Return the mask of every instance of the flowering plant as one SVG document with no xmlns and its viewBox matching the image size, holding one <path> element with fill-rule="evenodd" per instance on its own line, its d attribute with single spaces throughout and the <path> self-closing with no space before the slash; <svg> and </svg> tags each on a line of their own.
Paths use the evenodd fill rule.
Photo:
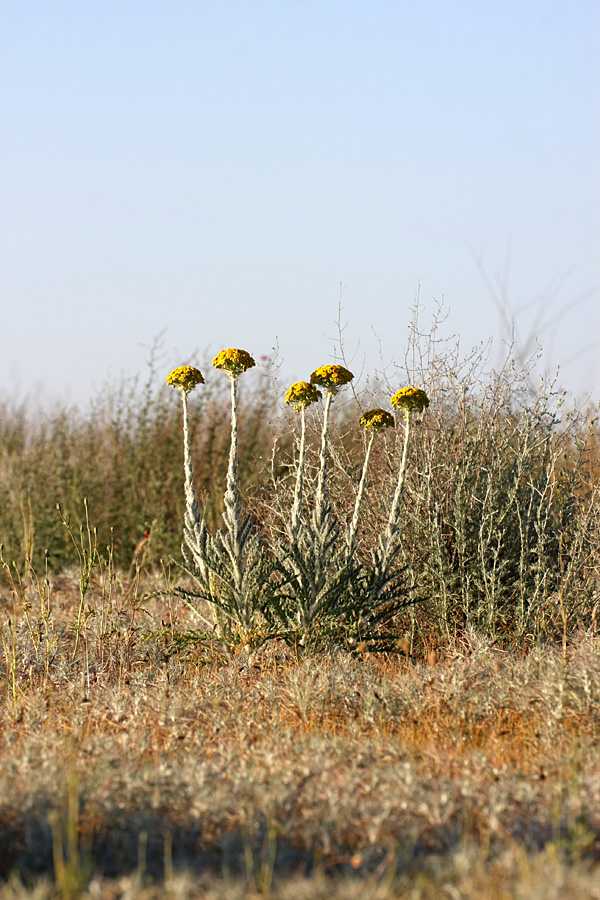
<svg viewBox="0 0 600 900">
<path fill-rule="evenodd" d="M 398 390 L 391 398 L 390 403 L 396 409 L 401 409 L 407 415 L 415 411 L 420 412 L 424 409 L 429 406 L 429 400 L 424 390 L 409 386 Z"/>
<path fill-rule="evenodd" d="M 396 563 L 400 549 L 400 505 L 405 476 L 412 413 L 430 404 L 425 392 L 414 387 L 402 388 L 390 399 L 393 408 L 405 411 L 404 449 L 395 493 L 386 528 L 372 554 L 371 566 L 359 558 L 359 526 L 372 448 L 379 433 L 396 425 L 393 414 L 381 408 L 368 409 L 359 419 L 368 436 L 351 522 L 342 529 L 328 493 L 329 475 L 330 408 L 336 396 L 355 376 L 344 366 L 334 364 L 317 367 L 308 380 L 293 383 L 285 393 L 285 403 L 299 413 L 301 421 L 291 517 L 286 509 L 283 529 L 267 545 L 261 529 L 243 510 L 238 481 L 238 422 L 237 377 L 256 364 L 247 351 L 231 348 L 219 351 L 212 364 L 229 375 L 231 390 L 231 439 L 221 528 L 210 534 L 194 493 L 187 400 L 189 392 L 205 381 L 199 369 L 185 365 L 171 371 L 166 382 L 181 391 L 183 403 L 185 492 L 186 508 L 184 524 L 183 569 L 196 580 L 198 590 L 174 589 L 201 616 L 205 602 L 211 610 L 217 635 L 228 643 L 242 643 L 249 651 L 266 639 L 265 623 L 298 648 L 343 637 L 350 646 L 374 638 L 408 602 L 403 586 L 403 573 Z M 320 429 L 320 450 L 312 449 L 307 439 L 307 408 L 322 399 L 325 393 Z M 306 456 L 314 451 L 314 465 L 308 466 Z"/>
<path fill-rule="evenodd" d="M 187 394 L 199 384 L 204 384 L 204 379 L 200 370 L 192 366 L 185 365 L 172 370 L 166 378 L 166 383 L 171 386 L 179 389 Z"/>
<path fill-rule="evenodd" d="M 304 381 L 300 381 L 291 385 L 285 396 L 285 403 L 291 406 L 298 411 L 304 409 L 322 398 L 321 392 L 311 383 Z"/>
<path fill-rule="evenodd" d="M 317 368 L 312 374 L 310 380 L 310 384 L 322 387 L 328 392 L 335 395 L 342 387 L 350 382 L 354 377 L 353 373 L 341 365 L 333 364 L 329 364 Z"/>
<path fill-rule="evenodd" d="M 235 378 L 250 368 L 255 367 L 255 361 L 247 351 L 234 348 L 221 350 L 214 358 L 212 364 L 214 368 L 225 370 L 231 377 Z"/>
<path fill-rule="evenodd" d="M 379 408 L 375 408 L 364 413 L 359 420 L 359 424 L 371 431 L 378 432 L 386 428 L 395 427 L 394 417 L 389 412 Z"/>
</svg>

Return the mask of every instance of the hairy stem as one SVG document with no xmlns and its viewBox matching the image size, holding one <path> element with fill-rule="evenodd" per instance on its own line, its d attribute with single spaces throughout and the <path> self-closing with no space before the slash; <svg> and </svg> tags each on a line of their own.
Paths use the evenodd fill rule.
<svg viewBox="0 0 600 900">
<path fill-rule="evenodd" d="M 238 432 L 237 409 L 236 384 L 237 379 L 231 376 L 231 439 L 227 479 L 227 490 L 225 499 L 228 506 L 233 512 L 235 520 L 239 523 L 240 506 L 239 501 L 238 472 Z"/>
<path fill-rule="evenodd" d="M 224 519 L 231 538 L 231 550 L 233 557 L 236 583 L 239 590 L 241 585 L 242 575 L 240 538 L 241 528 L 241 504 L 239 500 L 238 469 L 238 431 L 236 385 L 237 379 L 234 375 L 230 376 L 231 384 L 231 440 L 227 479 L 227 488 L 224 500 L 225 504 Z"/>
<path fill-rule="evenodd" d="M 326 504 L 326 480 L 327 458 L 327 446 L 328 428 L 330 408 L 333 397 L 333 393 L 327 390 L 323 422 L 320 457 L 320 467 L 317 485 L 316 503 L 315 510 L 315 525 L 320 529 L 323 521 L 323 517 Z"/>
<path fill-rule="evenodd" d="M 187 392 L 182 390 L 183 422 L 184 446 L 184 469 L 185 481 L 184 485 L 186 506 L 185 524 L 192 529 L 194 525 L 200 522 L 200 517 L 199 506 L 196 499 L 194 484 L 191 451 L 191 443 L 189 429 L 189 416 L 187 398 Z"/>
<path fill-rule="evenodd" d="M 384 542 L 383 561 L 387 561 L 388 555 L 392 548 L 394 539 L 398 528 L 398 518 L 405 481 L 410 436 L 411 420 L 411 411 L 407 410 L 405 413 L 405 431 L 403 452 L 397 485 L 385 533 Z"/>
<path fill-rule="evenodd" d="M 366 452 L 360 481 L 355 504 L 354 512 L 347 540 L 346 555 L 346 560 L 351 560 L 353 556 L 358 528 L 362 501 L 366 479 L 370 456 L 376 433 L 372 430 Z"/>
<path fill-rule="evenodd" d="M 302 499 L 304 472 L 304 466 L 306 443 L 306 434 L 305 407 L 301 407 L 301 433 L 299 453 L 298 464 L 294 497 L 291 519 L 291 528 L 292 534 L 295 538 L 298 530 Z"/>
</svg>

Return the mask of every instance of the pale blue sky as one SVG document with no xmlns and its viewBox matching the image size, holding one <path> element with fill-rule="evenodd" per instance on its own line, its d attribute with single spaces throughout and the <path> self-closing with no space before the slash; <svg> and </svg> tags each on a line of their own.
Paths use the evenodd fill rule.
<svg viewBox="0 0 600 900">
<path fill-rule="evenodd" d="M 499 317 L 476 261 L 493 282 L 510 257 L 508 297 L 514 309 L 534 301 L 516 320 L 526 336 L 537 314 L 548 365 L 561 364 L 564 385 L 580 392 L 600 385 L 600 26 L 597 0 L 507 0 L 503 2 L 350 0 L 6 0 L 0 3 L 0 394 L 39 392 L 84 402 L 109 377 L 142 370 L 147 346 L 164 328 L 165 366 L 185 363 L 193 352 L 238 345 L 257 355 L 269 353 L 277 339 L 288 377 L 299 379 L 330 358 L 340 281 L 350 349 L 360 340 L 368 371 L 378 363 L 373 329 L 380 335 L 386 357 L 402 357 L 413 297 L 418 287 L 427 311 L 443 296 L 450 311 L 445 333 L 458 332 L 465 348 L 500 332 Z"/>
</svg>

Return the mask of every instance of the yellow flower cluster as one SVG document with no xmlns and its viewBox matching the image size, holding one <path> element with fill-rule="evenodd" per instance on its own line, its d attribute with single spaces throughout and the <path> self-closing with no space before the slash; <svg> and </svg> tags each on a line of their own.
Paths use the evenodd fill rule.
<svg viewBox="0 0 600 900">
<path fill-rule="evenodd" d="M 377 432 L 389 427 L 395 427 L 394 419 L 391 413 L 379 408 L 375 408 L 364 413 L 360 420 L 360 424 L 367 429 Z"/>
<path fill-rule="evenodd" d="M 212 362 L 213 367 L 224 370 L 229 373 L 232 377 L 236 377 L 250 368 L 255 366 L 255 361 L 247 351 L 234 348 L 229 348 L 219 352 Z"/>
<path fill-rule="evenodd" d="M 402 409 L 407 416 L 414 411 L 420 412 L 424 409 L 429 406 L 429 399 L 424 391 L 414 387 L 410 386 L 399 390 L 391 397 L 390 402 L 395 409 Z"/>
<path fill-rule="evenodd" d="M 187 394 L 199 384 L 204 384 L 204 379 L 200 370 L 192 366 L 181 366 L 171 371 L 166 379 L 167 384 L 181 390 Z"/>
<path fill-rule="evenodd" d="M 310 380 L 311 384 L 320 386 L 328 392 L 333 394 L 337 393 L 339 389 L 351 381 L 354 376 L 349 370 L 340 365 L 331 364 L 318 367 L 312 374 Z"/>
<path fill-rule="evenodd" d="M 286 404 L 291 406 L 298 411 L 321 399 L 322 395 L 320 391 L 313 385 L 305 381 L 300 381 L 291 385 L 286 394 L 285 399 Z"/>
</svg>

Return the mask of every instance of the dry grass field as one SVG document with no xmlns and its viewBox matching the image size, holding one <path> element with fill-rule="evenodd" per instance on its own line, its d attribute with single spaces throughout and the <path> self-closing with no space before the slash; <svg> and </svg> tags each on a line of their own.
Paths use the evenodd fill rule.
<svg viewBox="0 0 600 900">
<path fill-rule="evenodd" d="M 539 900 L 600 897 L 600 639 L 588 633 L 575 636 L 567 647 L 537 644 L 511 652 L 473 633 L 430 652 L 427 658 L 346 653 L 340 649 L 300 657 L 284 644 L 272 641 L 251 657 L 199 638 L 190 615 L 179 605 L 140 600 L 150 581 L 106 608 L 106 586 L 93 583 L 88 594 L 88 614 L 75 652 L 79 591 L 74 575 L 50 579 L 51 626 L 17 616 L 4 649 L 15 664 L 6 668 L 0 711 L 0 898 L 37 897 L 239 898 L 266 895 L 279 898 L 525 898 Z M 36 602 L 36 586 L 24 585 L 25 596 Z"/>
<path fill-rule="evenodd" d="M 66 409 L 50 411 L 0 404 L 0 900 L 204 898 L 479 900 L 600 900 L 600 438 L 597 410 L 572 406 L 551 379 L 533 383 L 532 367 L 489 368 L 482 348 L 466 357 L 416 328 L 404 365 L 357 390 L 347 367 L 328 364 L 283 393 L 270 371 L 258 372 L 246 351 L 222 350 L 204 373 L 185 365 L 169 373 L 169 388 L 152 365 L 147 382 L 103 391 L 87 414 Z M 230 396 L 219 360 L 252 371 L 230 375 Z"/>
</svg>

